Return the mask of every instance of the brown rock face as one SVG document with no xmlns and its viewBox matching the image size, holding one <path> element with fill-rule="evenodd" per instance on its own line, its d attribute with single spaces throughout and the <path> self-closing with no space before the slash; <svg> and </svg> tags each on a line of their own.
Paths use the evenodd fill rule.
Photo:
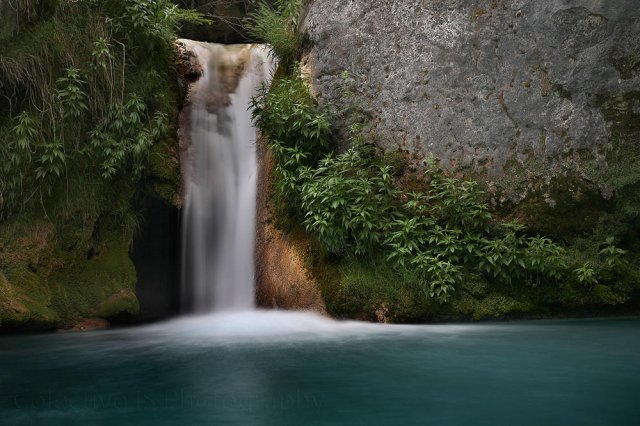
<svg viewBox="0 0 640 426">
<path fill-rule="evenodd" d="M 259 307 L 279 309 L 298 310 L 310 310 L 326 315 L 326 309 L 318 285 L 304 265 L 304 246 L 274 226 L 273 209 L 269 195 L 271 190 L 273 161 L 265 142 L 262 138 L 258 143 L 259 178 L 258 182 L 256 256 L 256 302 Z"/>
</svg>

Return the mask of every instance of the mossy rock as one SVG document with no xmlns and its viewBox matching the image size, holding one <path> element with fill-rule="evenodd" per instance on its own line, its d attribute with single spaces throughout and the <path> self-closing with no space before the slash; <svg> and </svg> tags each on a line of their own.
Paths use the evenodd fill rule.
<svg viewBox="0 0 640 426">
<path fill-rule="evenodd" d="M 46 274 L 52 261 L 51 254 L 51 247 L 53 243 L 53 226 L 45 221 L 30 217 L 26 217 L 19 220 L 3 224 L 0 239 L 0 327 L 7 328 L 49 328 L 54 327 L 59 318 L 58 314 L 50 308 L 50 292 L 46 282 Z"/>
<path fill-rule="evenodd" d="M 77 318 L 85 316 L 108 318 L 124 312 L 135 314 L 139 308 L 135 294 L 136 274 L 134 266 L 129 257 L 130 238 L 113 221 L 103 220 L 101 225 L 70 220 L 56 227 L 45 218 L 37 215 L 26 215 L 19 219 L 1 224 L 0 243 L 0 328 L 5 329 L 48 329 L 71 324 Z"/>
<path fill-rule="evenodd" d="M 55 272 L 48 281 L 52 291 L 52 306 L 59 312 L 64 320 L 68 321 L 79 315 L 86 316 L 108 317 L 123 312 L 136 313 L 138 309 L 137 299 L 135 299 L 135 291 L 136 275 L 135 268 L 129 257 L 129 242 L 125 240 L 115 231 L 111 231 L 104 243 L 100 244 L 94 257 L 90 259 L 67 258 L 64 267 Z"/>
<path fill-rule="evenodd" d="M 93 316 L 100 318 L 108 318 L 116 316 L 123 313 L 134 314 L 138 313 L 139 309 L 139 302 L 134 292 L 127 289 L 121 289 L 95 307 L 93 310 Z"/>
<path fill-rule="evenodd" d="M 517 300 L 509 296 L 498 293 L 492 293 L 480 299 L 466 296 L 454 301 L 451 308 L 456 312 L 464 316 L 470 317 L 475 320 L 491 318 L 502 318 L 510 315 L 526 313 L 531 311 L 535 308 L 533 304 L 524 300 Z"/>
<path fill-rule="evenodd" d="M 609 305 L 614 305 L 621 304 L 627 301 L 626 298 L 614 292 L 609 286 L 603 285 L 597 285 L 593 290 L 594 295 L 595 295 L 599 302 Z"/>
<path fill-rule="evenodd" d="M 321 289 L 328 311 L 334 316 L 341 318 L 351 318 L 372 321 L 397 323 L 408 322 L 422 322 L 435 318 L 440 312 L 442 307 L 423 293 L 415 284 L 414 278 L 409 275 L 404 276 L 395 271 L 385 259 L 341 258 L 321 261 L 316 269 L 323 268 L 323 272 L 314 274 L 320 283 Z"/>
<path fill-rule="evenodd" d="M 16 328 L 54 328 L 60 317 L 48 307 L 48 294 L 46 286 L 32 273 L 21 271 L 11 282 L 0 272 L 0 327 L 7 329 Z"/>
</svg>

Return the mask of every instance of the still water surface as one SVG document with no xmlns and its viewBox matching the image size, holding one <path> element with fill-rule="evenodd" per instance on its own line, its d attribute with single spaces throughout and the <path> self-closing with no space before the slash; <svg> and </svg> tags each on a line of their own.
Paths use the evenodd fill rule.
<svg viewBox="0 0 640 426">
<path fill-rule="evenodd" d="M 187 318 L 150 326 L 75 334 L 55 334 L 0 337 L 0 425 L 404 425 L 640 425 L 640 319 L 577 320 L 455 325 L 392 326 L 334 322 L 304 313 L 254 312 L 250 313 Z"/>
</svg>

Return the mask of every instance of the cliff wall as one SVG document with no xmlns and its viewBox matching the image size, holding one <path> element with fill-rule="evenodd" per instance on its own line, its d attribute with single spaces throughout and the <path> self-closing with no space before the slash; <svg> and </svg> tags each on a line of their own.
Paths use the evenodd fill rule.
<svg viewBox="0 0 640 426">
<path fill-rule="evenodd" d="M 345 70 L 354 82 L 357 105 L 366 114 L 377 143 L 388 150 L 403 149 L 418 163 L 428 155 L 436 155 L 444 168 L 484 180 L 494 196 L 494 202 L 503 205 L 520 204 L 519 210 L 537 210 L 537 216 L 576 216 L 574 225 L 532 223 L 545 232 L 578 233 L 593 227 L 619 193 L 630 199 L 629 189 L 638 185 L 640 118 L 640 8 L 637 1 L 564 0 L 542 1 L 506 0 L 437 0 L 355 1 L 327 0 L 313 2 L 303 25 L 311 45 L 306 58 L 315 92 L 323 102 L 341 106 L 340 89 Z"/>
</svg>

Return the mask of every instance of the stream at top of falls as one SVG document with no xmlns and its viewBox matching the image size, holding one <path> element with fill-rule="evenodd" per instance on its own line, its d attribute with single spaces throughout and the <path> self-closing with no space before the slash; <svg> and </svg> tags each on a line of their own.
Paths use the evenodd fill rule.
<svg viewBox="0 0 640 426">
<path fill-rule="evenodd" d="M 387 325 L 334 320 L 311 313 L 255 310 L 253 300 L 256 175 L 255 132 L 248 109 L 249 100 L 260 83 L 269 81 L 274 65 L 264 48 L 257 46 L 225 46 L 183 41 L 195 53 L 204 71 L 193 87 L 189 118 L 191 143 L 182 164 L 188 176 L 183 218 L 183 308 L 193 314 L 151 325 L 88 332 L 0 336 L 0 425 L 250 425 L 553 425 L 636 426 L 640 416 L 640 318 L 442 325 Z"/>
</svg>

